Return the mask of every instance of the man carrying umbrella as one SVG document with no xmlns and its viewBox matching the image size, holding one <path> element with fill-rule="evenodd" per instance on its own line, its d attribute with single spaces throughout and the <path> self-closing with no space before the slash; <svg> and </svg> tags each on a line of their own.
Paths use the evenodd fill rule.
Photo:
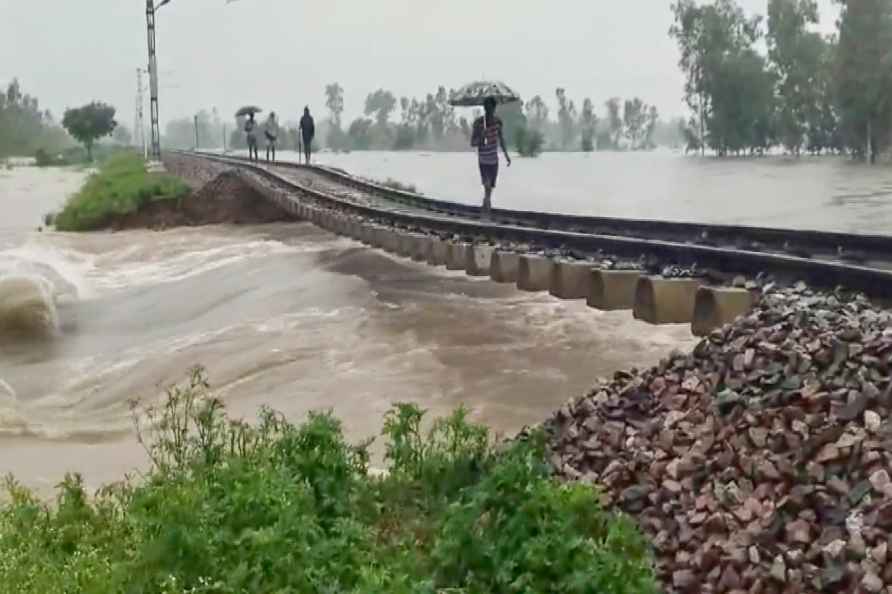
<svg viewBox="0 0 892 594">
<path fill-rule="evenodd" d="M 250 105 L 240 108 L 235 114 L 237 118 L 246 117 L 243 128 L 245 133 L 249 152 L 249 160 L 256 161 L 260 160 L 257 146 L 257 138 L 256 133 L 257 123 L 254 118 L 255 114 L 263 111 L 258 107 Z"/>
<path fill-rule="evenodd" d="M 491 197 L 497 182 L 499 163 L 498 151 L 500 146 L 505 156 L 506 161 L 509 168 L 512 162 L 504 140 L 502 121 L 496 115 L 496 100 L 489 96 L 484 102 L 484 115 L 474 122 L 471 142 L 471 146 L 478 148 L 478 162 L 482 185 L 484 186 L 483 215 L 489 216 L 491 208 Z"/>
<path fill-rule="evenodd" d="M 511 159 L 504 140 L 502 121 L 496 116 L 496 105 L 520 101 L 519 96 L 505 84 L 498 81 L 475 81 L 452 93 L 450 104 L 456 106 L 484 106 L 484 115 L 474 122 L 470 145 L 478 149 L 478 161 L 482 184 L 484 188 L 484 197 L 482 211 L 484 218 L 490 215 L 492 193 L 497 181 L 499 165 L 498 151 L 501 145 L 507 164 L 511 166 Z"/>
</svg>

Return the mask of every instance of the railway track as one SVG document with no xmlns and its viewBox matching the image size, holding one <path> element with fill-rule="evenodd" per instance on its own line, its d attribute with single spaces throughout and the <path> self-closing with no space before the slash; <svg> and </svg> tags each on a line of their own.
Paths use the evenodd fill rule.
<svg viewBox="0 0 892 594">
<path fill-rule="evenodd" d="M 892 298 L 892 237 L 767 228 L 592 217 L 494 209 L 489 219 L 483 220 L 479 207 L 435 199 L 386 187 L 329 167 L 280 163 L 269 165 L 251 163 L 245 158 L 205 153 L 181 152 L 186 156 L 214 161 L 252 172 L 273 185 L 330 208 L 364 216 L 373 222 L 443 234 L 458 234 L 473 241 L 522 243 L 534 250 L 558 250 L 580 258 L 609 256 L 683 266 L 693 265 L 728 275 L 765 273 L 786 281 L 803 280 L 815 286 L 832 288 L 840 285 L 879 298 Z"/>
</svg>

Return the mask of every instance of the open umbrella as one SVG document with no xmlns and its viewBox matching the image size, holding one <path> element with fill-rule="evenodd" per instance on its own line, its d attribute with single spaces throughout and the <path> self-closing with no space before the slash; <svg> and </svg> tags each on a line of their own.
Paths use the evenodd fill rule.
<svg viewBox="0 0 892 594">
<path fill-rule="evenodd" d="M 475 81 L 465 85 L 451 94 L 449 103 L 454 106 L 463 106 L 467 107 L 482 106 L 487 99 L 494 99 L 497 105 L 520 101 L 519 95 L 505 84 L 499 81 Z M 486 129 L 486 115 L 484 114 L 483 128 Z M 485 134 L 481 141 L 486 144 Z"/>
<path fill-rule="evenodd" d="M 236 112 L 235 116 L 240 117 L 245 116 L 251 114 L 255 114 L 263 111 L 262 109 L 256 106 L 248 105 L 243 107 L 242 107 Z"/>
<path fill-rule="evenodd" d="M 463 106 L 467 107 L 482 106 L 487 98 L 491 98 L 495 100 L 497 104 L 505 104 L 520 101 L 520 96 L 505 84 L 499 81 L 475 81 L 464 86 L 452 93 L 449 101 L 452 106 Z"/>
</svg>

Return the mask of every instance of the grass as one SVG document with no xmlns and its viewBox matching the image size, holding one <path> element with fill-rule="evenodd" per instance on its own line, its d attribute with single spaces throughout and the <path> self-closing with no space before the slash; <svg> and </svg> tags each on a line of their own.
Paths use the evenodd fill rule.
<svg viewBox="0 0 892 594">
<path fill-rule="evenodd" d="M 69 199 L 62 210 L 54 218 L 56 229 L 63 231 L 89 231 L 106 227 L 115 217 L 136 212 L 152 201 L 180 199 L 189 193 L 189 187 L 178 178 L 168 175 L 146 173 L 143 159 L 134 152 L 116 153 L 103 163 L 98 172 L 90 176 L 81 190 Z"/>
<path fill-rule="evenodd" d="M 411 405 L 398 405 L 387 414 L 384 425 L 387 473 L 379 478 L 368 475 L 367 444 L 352 446 L 345 442 L 339 422 L 328 414 L 313 414 L 301 425 L 293 425 L 272 411 L 263 410 L 256 426 L 228 420 L 221 403 L 211 395 L 202 372 L 196 369 L 188 386 L 170 389 L 165 403 L 138 415 L 140 434 L 152 461 L 151 471 L 137 483 L 126 482 L 89 497 L 77 475 L 62 481 L 55 505 L 44 504 L 16 483 L 8 481 L 9 502 L 0 507 L 0 593 L 32 594 L 119 593 L 195 594 L 278 593 L 430 594 L 441 593 L 656 593 L 649 548 L 627 519 L 603 511 L 591 487 L 560 484 L 551 478 L 542 436 L 496 446 L 485 428 L 470 423 L 464 410 L 434 422 L 430 430 L 422 431 L 424 412 Z"/>
</svg>

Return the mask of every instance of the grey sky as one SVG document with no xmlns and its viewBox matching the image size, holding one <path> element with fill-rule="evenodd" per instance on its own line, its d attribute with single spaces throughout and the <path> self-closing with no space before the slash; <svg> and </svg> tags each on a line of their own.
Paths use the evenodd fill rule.
<svg viewBox="0 0 892 594">
<path fill-rule="evenodd" d="M 671 23 L 670 0 L 448 0 L 241 0 L 227 5 L 224 0 L 174 0 L 160 11 L 158 39 L 162 122 L 216 106 L 227 118 L 240 104 L 253 103 L 277 110 L 286 119 L 296 118 L 304 103 L 324 115 L 324 84 L 338 80 L 345 88 L 346 117 L 360 113 L 366 93 L 383 86 L 398 95 L 421 96 L 442 84 L 452 88 L 479 77 L 502 79 L 527 98 L 539 93 L 553 104 L 554 88 L 563 85 L 578 103 L 588 95 L 600 106 L 609 96 L 638 97 L 655 104 L 665 116 L 680 114 L 682 77 L 677 68 L 677 50 L 667 33 Z M 146 63 L 144 0 L 0 0 L 0 82 L 18 75 L 24 87 L 58 115 L 64 108 L 99 98 L 116 105 L 121 121 L 132 126 L 136 84 L 136 68 Z M 830 0 L 819 0 L 825 30 L 832 30 L 837 11 Z M 765 13 L 766 0 L 739 0 L 746 10 Z"/>
</svg>

